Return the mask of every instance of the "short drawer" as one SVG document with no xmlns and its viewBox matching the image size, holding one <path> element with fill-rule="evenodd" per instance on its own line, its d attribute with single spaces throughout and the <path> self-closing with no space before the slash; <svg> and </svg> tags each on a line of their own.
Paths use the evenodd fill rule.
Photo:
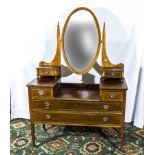
<svg viewBox="0 0 155 155">
<path fill-rule="evenodd" d="M 39 98 L 49 98 L 53 97 L 53 90 L 50 88 L 31 88 L 31 97 L 32 99 Z"/>
<path fill-rule="evenodd" d="M 123 101 L 123 92 L 115 92 L 105 91 L 101 91 L 101 100 L 104 101 Z"/>
<path fill-rule="evenodd" d="M 43 122 L 59 124 L 63 124 L 70 125 L 70 124 L 75 125 L 80 125 L 78 124 L 85 125 L 103 126 L 106 125 L 120 125 L 122 121 L 122 117 L 119 115 L 103 115 L 99 114 L 91 115 L 85 115 L 81 113 L 82 114 L 69 114 L 69 111 L 68 114 L 44 112 L 38 113 L 39 112 L 34 112 L 33 115 L 33 121 L 36 122 Z"/>
</svg>

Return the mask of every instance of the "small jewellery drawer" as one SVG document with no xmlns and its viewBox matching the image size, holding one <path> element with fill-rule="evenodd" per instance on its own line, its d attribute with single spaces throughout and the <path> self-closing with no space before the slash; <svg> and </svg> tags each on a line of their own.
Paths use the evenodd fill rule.
<svg viewBox="0 0 155 155">
<path fill-rule="evenodd" d="M 106 91 L 102 91 L 101 94 L 101 100 L 104 101 L 123 101 L 123 92 L 114 92 Z"/>
<path fill-rule="evenodd" d="M 121 78 L 122 76 L 122 72 L 116 71 L 118 72 L 114 71 L 105 71 L 105 76 L 109 77 L 113 78 L 111 77 L 117 78 Z"/>
<path fill-rule="evenodd" d="M 48 98 L 52 96 L 53 96 L 53 90 L 50 88 L 31 88 L 31 95 L 32 99 L 37 98 L 46 98 L 47 97 Z"/>
<path fill-rule="evenodd" d="M 33 112 L 33 117 L 32 117 L 34 122 L 52 122 L 56 124 L 71 124 L 75 125 L 79 124 L 88 125 L 105 125 L 103 124 L 108 125 L 109 123 L 109 125 L 113 124 L 114 125 L 120 125 L 122 120 L 122 117 L 117 115 L 103 115 L 99 114 L 91 115 L 85 115 L 81 113 L 77 114 L 64 114 L 57 112 L 59 113 L 41 112 Z"/>
<path fill-rule="evenodd" d="M 60 68 L 58 67 L 46 67 L 42 68 L 37 68 L 37 75 L 40 76 L 59 76 L 60 74 Z"/>
</svg>

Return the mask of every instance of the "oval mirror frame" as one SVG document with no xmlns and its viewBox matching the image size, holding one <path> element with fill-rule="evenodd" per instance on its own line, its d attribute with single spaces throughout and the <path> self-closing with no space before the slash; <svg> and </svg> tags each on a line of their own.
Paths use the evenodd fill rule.
<svg viewBox="0 0 155 155">
<path fill-rule="evenodd" d="M 75 9 L 69 14 L 69 16 L 67 18 L 63 27 L 62 36 L 62 51 L 65 62 L 66 63 L 68 68 L 74 73 L 82 75 L 80 74 L 83 74 L 88 73 L 92 68 L 96 62 L 100 51 L 101 43 L 101 35 L 99 23 L 97 19 L 95 14 L 89 9 L 85 7 L 79 7 Z M 68 61 L 65 53 L 64 42 L 65 30 L 66 32 L 67 25 L 72 15 L 76 13 L 77 11 L 81 11 L 79 10 L 84 10 L 90 13 L 92 16 L 94 20 L 94 22 L 96 26 L 98 34 L 98 43 L 96 53 L 94 57 L 92 62 L 91 63 L 88 67 L 88 68 L 83 71 L 80 72 L 76 70 L 72 67 Z"/>
</svg>

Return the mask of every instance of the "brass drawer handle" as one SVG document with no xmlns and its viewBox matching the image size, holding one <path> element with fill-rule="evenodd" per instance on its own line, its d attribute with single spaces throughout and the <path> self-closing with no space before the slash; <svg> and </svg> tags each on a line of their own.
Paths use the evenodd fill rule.
<svg viewBox="0 0 155 155">
<path fill-rule="evenodd" d="M 50 119 L 51 117 L 52 116 L 48 114 L 44 117 L 46 117 L 46 119 Z"/>
<path fill-rule="evenodd" d="M 113 72 L 112 71 L 111 75 L 114 76 L 117 74 Z"/>
<path fill-rule="evenodd" d="M 40 96 L 44 95 L 44 90 L 38 90 L 38 95 Z"/>
<path fill-rule="evenodd" d="M 116 97 L 114 93 L 110 95 L 111 100 L 112 99 L 116 99 L 114 98 Z"/>
<path fill-rule="evenodd" d="M 45 71 L 45 74 L 48 74 L 49 72 L 50 71 Z"/>
<path fill-rule="evenodd" d="M 118 107 L 121 108 L 122 106 L 122 104 L 120 103 L 118 103 Z"/>
<path fill-rule="evenodd" d="M 49 108 L 50 107 L 50 103 L 49 102 L 45 102 L 45 104 L 44 102 L 45 108 Z"/>
<path fill-rule="evenodd" d="M 102 120 L 103 122 L 107 122 L 108 121 L 108 117 L 103 117 Z"/>
<path fill-rule="evenodd" d="M 109 109 L 109 105 L 103 105 L 103 109 L 108 110 Z"/>
</svg>

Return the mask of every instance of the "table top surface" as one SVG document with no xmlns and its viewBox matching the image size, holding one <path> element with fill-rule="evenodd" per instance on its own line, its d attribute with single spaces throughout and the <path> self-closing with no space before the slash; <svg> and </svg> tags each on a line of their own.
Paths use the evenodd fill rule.
<svg viewBox="0 0 155 155">
<path fill-rule="evenodd" d="M 28 88 L 29 86 L 34 87 L 32 86 L 36 87 L 34 86 L 45 87 L 53 87 L 59 82 L 60 82 L 61 79 L 58 77 L 56 79 L 53 77 L 51 78 L 37 78 L 33 79 L 30 83 L 27 84 Z"/>
<path fill-rule="evenodd" d="M 34 87 L 53 87 L 57 84 L 60 83 L 60 85 L 65 85 L 66 88 L 71 87 L 88 87 L 89 85 L 89 88 L 94 87 L 98 87 L 98 89 L 100 89 L 107 90 L 105 89 L 112 90 L 126 90 L 128 89 L 125 79 L 101 79 L 99 84 L 91 84 L 75 83 L 61 83 L 61 79 L 62 78 L 58 77 L 56 79 L 54 77 L 50 78 L 36 78 L 26 85 L 29 87 L 29 86 Z"/>
<path fill-rule="evenodd" d="M 101 79 L 100 82 L 100 89 L 108 89 L 123 90 L 127 90 L 128 89 L 125 79 Z"/>
</svg>

